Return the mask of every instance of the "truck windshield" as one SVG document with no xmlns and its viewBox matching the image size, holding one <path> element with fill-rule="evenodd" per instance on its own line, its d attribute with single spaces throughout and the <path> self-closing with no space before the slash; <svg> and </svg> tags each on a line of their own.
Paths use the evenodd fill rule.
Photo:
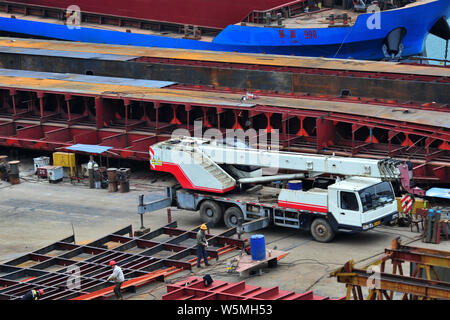
<svg viewBox="0 0 450 320">
<path fill-rule="evenodd" d="M 391 184 L 388 182 L 382 182 L 375 185 L 364 189 L 359 192 L 360 197 L 363 208 L 363 212 L 371 210 L 384 205 L 391 202 L 395 199 L 394 193 Z"/>
</svg>

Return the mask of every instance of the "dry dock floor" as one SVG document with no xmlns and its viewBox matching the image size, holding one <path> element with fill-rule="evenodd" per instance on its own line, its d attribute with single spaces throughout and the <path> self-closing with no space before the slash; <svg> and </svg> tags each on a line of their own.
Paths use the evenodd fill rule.
<svg viewBox="0 0 450 320">
<path fill-rule="evenodd" d="M 134 230 L 140 229 L 140 221 L 137 212 L 138 194 L 151 195 L 162 191 L 169 181 L 160 177 L 154 184 L 148 179 L 134 175 L 129 193 L 110 193 L 104 189 L 89 189 L 86 183 L 71 184 L 67 182 L 56 184 L 40 181 L 33 175 L 31 159 L 22 161 L 21 172 L 21 184 L 12 186 L 6 182 L 0 181 L 0 264 L 55 242 L 72 234 L 72 224 L 75 231 L 76 242 L 85 242 L 98 239 L 103 236 L 131 224 Z M 281 290 L 303 292 L 314 289 L 314 294 L 334 298 L 345 296 L 345 286 L 328 277 L 329 273 L 351 259 L 363 265 L 374 259 L 388 247 L 394 238 L 401 236 L 403 243 L 411 242 L 410 245 L 450 251 L 450 241 L 443 241 L 438 245 L 421 243 L 417 238 L 419 234 L 404 227 L 391 227 L 383 226 L 367 232 L 356 234 L 339 234 L 332 243 L 324 244 L 313 241 L 309 233 L 278 227 L 273 227 L 256 232 L 265 235 L 266 247 L 290 252 L 275 269 L 264 269 L 262 275 L 252 275 L 245 278 L 226 272 L 226 262 L 239 253 L 234 251 L 213 262 L 211 267 L 180 272 L 166 279 L 171 282 L 193 274 L 198 275 L 211 274 L 214 279 L 236 282 L 244 280 L 249 284 L 267 287 L 279 286 Z M 159 299 L 166 291 L 165 283 L 158 282 L 139 288 L 136 293 L 125 293 L 125 299 Z M 198 213 L 172 209 L 172 219 L 177 221 L 180 229 L 188 229 L 198 226 L 201 222 Z M 154 230 L 167 224 L 167 210 L 161 210 L 144 216 L 144 225 Z M 213 235 L 226 229 L 223 226 L 212 229 Z M 148 178 L 149 173 L 144 173 Z"/>
</svg>

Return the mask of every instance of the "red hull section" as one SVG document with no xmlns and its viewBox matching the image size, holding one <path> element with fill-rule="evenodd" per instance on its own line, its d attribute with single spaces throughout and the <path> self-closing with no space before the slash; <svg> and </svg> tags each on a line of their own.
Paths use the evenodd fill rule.
<svg viewBox="0 0 450 320">
<path fill-rule="evenodd" d="M 156 21 L 162 21 L 183 24 L 196 25 L 214 28 L 223 28 L 230 24 L 236 23 L 242 20 L 253 10 L 266 10 L 290 2 L 286 0 L 254 0 L 238 1 L 216 0 L 191 0 L 187 1 L 173 0 L 169 1 L 157 0 L 131 0 L 127 1 L 113 0 L 106 1 L 102 0 L 93 1 L 89 0 L 17 0 L 12 2 L 65 9 L 72 5 L 78 5 L 83 13 L 84 12 L 133 18 Z"/>
</svg>

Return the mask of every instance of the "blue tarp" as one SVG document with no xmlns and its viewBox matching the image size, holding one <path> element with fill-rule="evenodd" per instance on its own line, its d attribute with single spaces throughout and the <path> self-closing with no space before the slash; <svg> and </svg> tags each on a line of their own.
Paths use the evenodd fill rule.
<svg viewBox="0 0 450 320">
<path fill-rule="evenodd" d="M 74 151 L 78 151 L 96 154 L 100 154 L 114 147 L 106 146 L 94 145 L 80 144 L 76 144 L 69 147 L 66 147 L 66 149 Z"/>
<path fill-rule="evenodd" d="M 450 199 L 450 189 L 442 188 L 432 188 L 426 191 L 426 196 L 431 197 L 435 197 L 447 199 Z"/>
</svg>

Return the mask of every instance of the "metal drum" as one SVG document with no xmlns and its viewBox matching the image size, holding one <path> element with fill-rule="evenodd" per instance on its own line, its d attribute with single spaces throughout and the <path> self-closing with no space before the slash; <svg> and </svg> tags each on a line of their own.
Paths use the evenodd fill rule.
<svg viewBox="0 0 450 320">
<path fill-rule="evenodd" d="M 109 168 L 108 170 L 107 168 L 108 184 L 108 191 L 111 192 L 116 192 L 118 191 L 117 174 L 117 169 L 115 168 Z"/>
<path fill-rule="evenodd" d="M 7 164 L 9 164 L 9 172 L 8 174 L 9 178 L 9 182 L 12 184 L 20 184 L 19 169 L 19 167 L 20 161 L 11 161 Z"/>
<path fill-rule="evenodd" d="M 288 182 L 288 189 L 293 190 L 302 190 L 302 181 L 300 180 L 292 180 Z"/>
<path fill-rule="evenodd" d="M 250 243 L 252 260 L 264 260 L 266 256 L 265 239 L 264 235 L 258 234 L 250 236 Z"/>
<path fill-rule="evenodd" d="M 8 168 L 7 163 L 7 158 L 9 158 L 5 155 L 0 155 L 0 181 L 6 179 L 7 175 Z"/>
<path fill-rule="evenodd" d="M 119 188 L 119 192 L 124 193 L 129 192 L 130 188 L 129 182 L 130 170 L 129 168 L 120 168 L 118 171 Z"/>
</svg>

